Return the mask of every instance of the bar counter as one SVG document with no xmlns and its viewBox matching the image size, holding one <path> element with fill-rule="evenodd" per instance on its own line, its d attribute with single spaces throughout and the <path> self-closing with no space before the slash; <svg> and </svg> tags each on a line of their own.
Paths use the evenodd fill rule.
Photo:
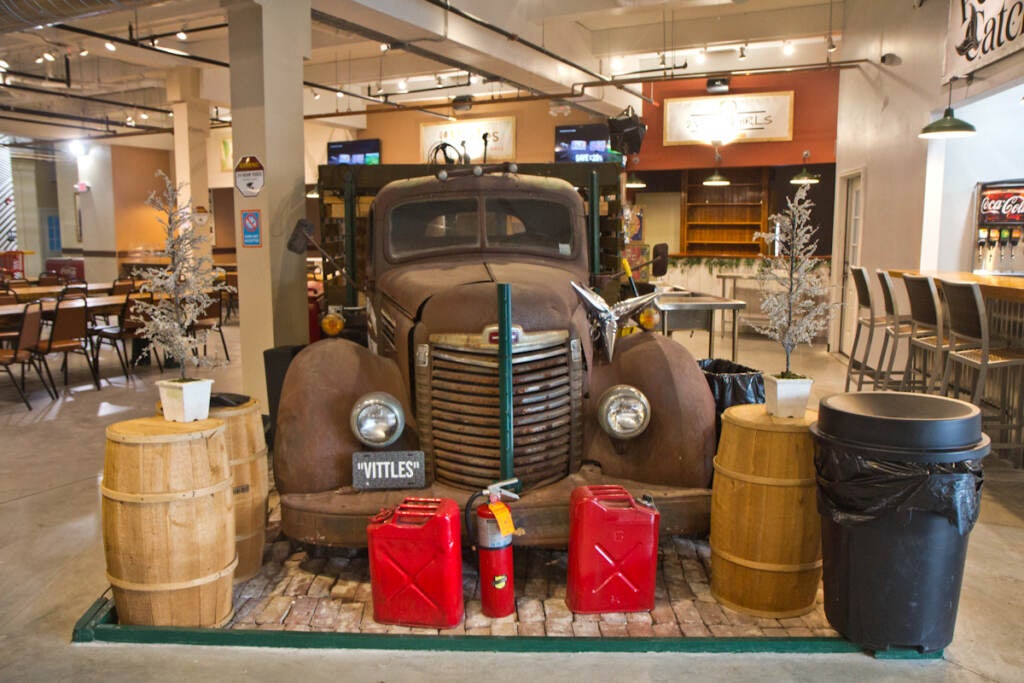
<svg viewBox="0 0 1024 683">
<path fill-rule="evenodd" d="M 919 275 L 926 275 L 938 279 L 956 280 L 967 282 L 978 282 L 984 299 L 994 299 L 1024 303 L 1024 277 L 1019 277 L 1003 275 L 990 275 L 967 272 L 962 272 L 898 269 L 888 271 L 894 277 L 900 277 L 904 274 Z"/>
</svg>

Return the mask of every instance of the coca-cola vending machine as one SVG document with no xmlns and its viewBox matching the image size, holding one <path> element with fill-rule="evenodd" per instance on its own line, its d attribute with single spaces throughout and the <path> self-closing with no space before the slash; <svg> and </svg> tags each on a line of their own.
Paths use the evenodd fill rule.
<svg viewBox="0 0 1024 683">
<path fill-rule="evenodd" d="M 1017 250 L 1024 228 L 1024 179 L 980 183 L 978 195 L 977 226 L 977 251 L 974 273 L 1024 276 L 1024 264 Z"/>
</svg>

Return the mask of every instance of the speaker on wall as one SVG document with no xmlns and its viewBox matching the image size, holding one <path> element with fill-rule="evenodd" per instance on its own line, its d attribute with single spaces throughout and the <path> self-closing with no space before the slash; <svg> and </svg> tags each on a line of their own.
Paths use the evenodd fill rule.
<svg viewBox="0 0 1024 683">
<path fill-rule="evenodd" d="M 611 148 L 625 155 L 637 154 L 646 133 L 647 127 L 630 105 L 626 110 L 614 117 L 608 118 Z"/>
</svg>

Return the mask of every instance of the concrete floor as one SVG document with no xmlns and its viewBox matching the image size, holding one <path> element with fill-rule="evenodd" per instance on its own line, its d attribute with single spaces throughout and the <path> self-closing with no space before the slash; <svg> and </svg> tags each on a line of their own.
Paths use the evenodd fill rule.
<svg viewBox="0 0 1024 683">
<path fill-rule="evenodd" d="M 989 458 L 980 520 L 971 535 L 955 637 L 941 661 L 884 661 L 866 655 L 528 654 L 305 650 L 94 644 L 70 644 L 72 624 L 106 588 L 99 513 L 99 486 L 107 423 L 153 414 L 155 369 L 128 383 L 116 374 L 116 358 L 104 354 L 102 373 L 108 378 L 96 392 L 81 359 L 73 359 L 71 385 L 52 403 L 37 382 L 31 385 L 34 411 L 26 411 L 13 389 L 0 380 L 0 421 L 3 438 L 0 456 L 0 681 L 76 681 L 289 680 L 299 673 L 306 680 L 396 681 L 521 680 L 527 675 L 532 681 L 675 681 L 697 674 L 705 681 L 768 680 L 815 681 L 889 680 L 958 681 L 1019 681 L 1024 679 L 1024 585 L 1019 572 L 1024 563 L 1024 474 Z M 815 378 L 815 396 L 841 391 L 846 366 L 819 347 L 798 349 L 793 368 Z M 778 347 L 759 338 L 743 337 L 738 363 L 774 372 L 783 362 Z M 240 372 L 237 364 L 204 373 L 217 379 L 216 391 L 240 391 Z M 676 333 L 675 338 L 702 357 L 707 336 Z M 229 345 L 238 350 L 238 327 L 228 327 Z"/>
</svg>

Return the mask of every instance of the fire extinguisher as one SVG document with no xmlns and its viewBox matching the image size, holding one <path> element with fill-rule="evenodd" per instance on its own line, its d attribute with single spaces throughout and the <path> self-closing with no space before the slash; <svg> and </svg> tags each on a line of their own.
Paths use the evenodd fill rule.
<svg viewBox="0 0 1024 683">
<path fill-rule="evenodd" d="M 466 512 L 468 530 L 468 514 L 477 498 L 485 495 L 489 501 L 476 507 L 475 512 L 482 611 L 485 616 L 499 618 L 511 614 L 515 608 L 512 536 L 523 532 L 515 528 L 509 507 L 502 499 L 518 500 L 519 496 L 508 488 L 519 485 L 519 479 L 512 478 L 491 484 L 485 489 L 474 494 L 467 503 Z"/>
</svg>

